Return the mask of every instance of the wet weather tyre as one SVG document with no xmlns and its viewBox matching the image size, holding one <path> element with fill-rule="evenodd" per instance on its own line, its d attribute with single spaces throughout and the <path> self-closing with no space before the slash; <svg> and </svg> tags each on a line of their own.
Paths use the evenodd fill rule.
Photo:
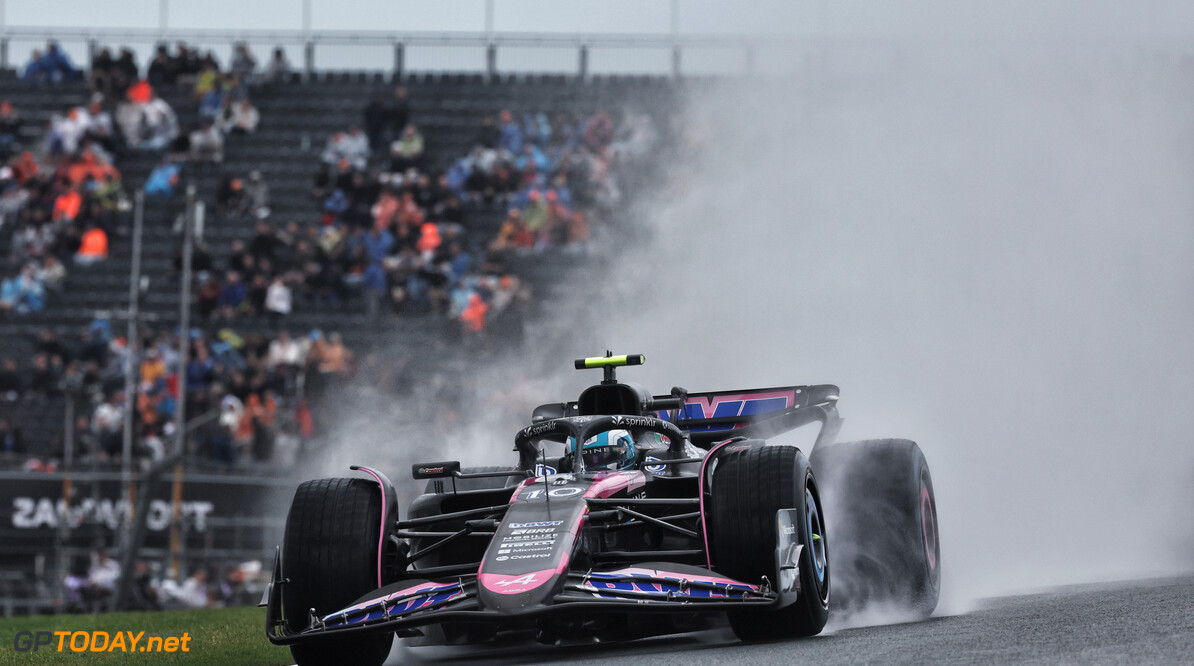
<svg viewBox="0 0 1194 666">
<path fill-rule="evenodd" d="M 834 548 L 830 561 L 835 573 L 834 610 L 855 611 L 872 604 L 905 612 L 910 620 L 929 616 L 936 607 L 940 592 L 941 557 L 935 497 L 928 463 L 916 443 L 898 438 L 839 443 L 814 449 L 810 461 L 821 483 L 829 529 L 834 537 Z"/>
<path fill-rule="evenodd" d="M 829 544 L 820 515 L 818 484 L 804 454 L 793 446 L 759 446 L 744 451 L 730 453 L 719 459 L 713 476 L 710 503 L 710 546 L 714 570 L 731 578 L 755 584 L 764 576 L 776 583 L 776 511 L 793 508 L 804 518 L 797 527 L 802 548 L 799 563 L 801 592 L 795 603 L 777 611 L 732 612 L 728 614 L 732 629 L 742 641 L 763 641 L 816 635 L 824 628 L 828 615 L 830 569 L 826 554 Z"/>
<path fill-rule="evenodd" d="M 362 479 L 329 478 L 304 482 L 297 490 L 287 518 L 282 557 L 282 571 L 289 582 L 282 586 L 282 605 L 289 632 L 300 631 L 308 626 L 308 609 L 314 608 L 320 617 L 337 611 L 378 587 L 378 541 L 380 537 L 382 502 L 376 483 Z M 386 632 L 322 640 L 291 646 L 292 655 L 299 666 L 314 666 L 326 664 L 356 664 L 378 666 L 384 662 L 391 648 L 394 634 Z"/>
</svg>

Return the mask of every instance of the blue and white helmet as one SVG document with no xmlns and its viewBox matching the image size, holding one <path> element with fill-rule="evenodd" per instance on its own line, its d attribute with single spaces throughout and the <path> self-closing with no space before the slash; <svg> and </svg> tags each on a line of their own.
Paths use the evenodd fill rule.
<svg viewBox="0 0 1194 666">
<path fill-rule="evenodd" d="M 603 470 L 610 471 L 631 469 L 636 463 L 636 453 L 633 439 L 628 431 L 620 429 L 615 429 L 600 433 L 586 440 L 580 452 L 586 470 Z"/>
</svg>

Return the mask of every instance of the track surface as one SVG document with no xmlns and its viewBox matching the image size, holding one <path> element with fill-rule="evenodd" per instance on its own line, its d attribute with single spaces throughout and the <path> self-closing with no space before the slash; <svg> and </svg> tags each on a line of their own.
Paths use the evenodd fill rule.
<svg viewBox="0 0 1194 666">
<path fill-rule="evenodd" d="M 746 645 L 736 641 L 727 629 L 608 646 L 559 648 L 524 644 L 494 648 L 395 648 L 387 664 L 558 664 L 637 664 L 699 666 L 705 665 L 803 663 L 813 664 L 904 663 L 1194 663 L 1194 576 L 1058 589 L 1043 594 L 987 600 L 971 614 L 935 618 L 916 623 L 832 629 L 813 639 L 767 644 Z"/>
</svg>

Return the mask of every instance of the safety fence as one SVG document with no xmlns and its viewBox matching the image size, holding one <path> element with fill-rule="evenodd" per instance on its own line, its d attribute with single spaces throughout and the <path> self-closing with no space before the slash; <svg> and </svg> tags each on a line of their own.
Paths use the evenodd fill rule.
<svg viewBox="0 0 1194 666">
<path fill-rule="evenodd" d="M 793 45 L 780 38 L 748 38 L 743 36 L 643 34 L 639 35 L 528 33 L 401 33 L 374 31 L 216 31 L 212 30 L 162 31 L 142 29 L 12 28 L 0 32 L 0 68 L 20 67 L 35 49 L 43 50 L 51 39 L 80 67 L 84 67 L 101 48 L 130 48 L 140 66 L 146 67 L 159 43 L 173 46 L 180 41 L 203 52 L 210 51 L 223 65 L 229 64 L 237 46 L 244 43 L 263 66 L 275 49 L 281 49 L 294 70 L 306 74 L 323 71 L 367 71 L 401 75 L 405 72 L 480 73 L 550 73 L 582 76 L 613 74 L 691 75 L 742 74 L 783 68 L 794 51 Z"/>
</svg>

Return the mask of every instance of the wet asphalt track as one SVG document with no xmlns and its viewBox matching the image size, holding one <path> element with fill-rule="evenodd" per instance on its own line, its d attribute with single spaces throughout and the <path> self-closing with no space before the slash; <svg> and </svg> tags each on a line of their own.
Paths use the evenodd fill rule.
<svg viewBox="0 0 1194 666">
<path fill-rule="evenodd" d="M 1194 576 L 1057 589 L 1043 594 L 988 600 L 970 614 L 933 618 L 924 622 L 830 630 L 818 637 L 797 641 L 755 645 L 739 644 L 727 629 L 596 647 L 553 648 L 534 644 L 485 649 L 471 648 L 395 648 L 387 664 L 636 664 L 697 666 L 735 664 L 855 664 L 1062 663 L 1087 664 L 1194 664 Z"/>
</svg>

